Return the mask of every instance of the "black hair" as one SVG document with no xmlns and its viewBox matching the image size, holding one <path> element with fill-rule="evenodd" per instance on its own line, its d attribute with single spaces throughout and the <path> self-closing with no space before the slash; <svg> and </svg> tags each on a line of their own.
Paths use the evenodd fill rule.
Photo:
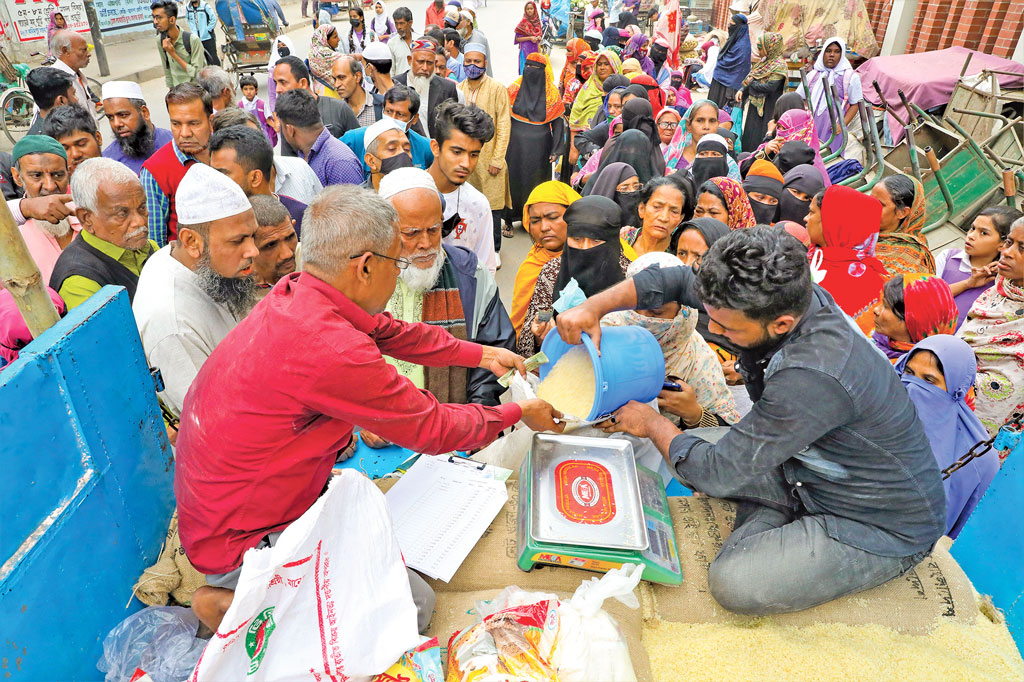
<svg viewBox="0 0 1024 682">
<path fill-rule="evenodd" d="M 697 193 L 697 198 L 704 193 L 709 193 L 716 197 L 728 211 L 729 205 L 722 190 L 715 183 L 710 180 L 706 180 L 700 187 Z"/>
<path fill-rule="evenodd" d="M 260 170 L 268 184 L 273 163 L 274 151 L 266 137 L 263 133 L 247 126 L 237 125 L 224 128 L 214 133 L 210 139 L 209 146 L 211 154 L 223 148 L 234 149 L 237 163 L 246 171 Z"/>
<path fill-rule="evenodd" d="M 246 86 L 250 86 L 254 87 L 258 89 L 258 84 L 254 76 L 246 74 L 240 77 L 239 80 L 239 89 L 243 88 Z"/>
<path fill-rule="evenodd" d="M 436 119 L 434 137 L 441 148 L 451 137 L 453 128 L 467 136 L 482 143 L 487 143 L 494 137 L 495 131 L 494 121 L 487 112 L 474 105 L 461 104 L 453 100 L 446 100 L 435 108 Z"/>
<path fill-rule="evenodd" d="M 290 55 L 285 57 L 280 58 L 275 65 L 275 70 L 278 65 L 284 64 L 288 66 L 292 76 L 297 82 L 306 79 L 308 83 L 310 79 L 309 71 L 303 61 L 294 55 Z"/>
<path fill-rule="evenodd" d="M 812 198 L 813 203 L 818 206 L 819 210 L 822 208 L 826 192 L 826 189 L 822 189 L 816 194 Z"/>
<path fill-rule="evenodd" d="M 692 179 L 687 173 L 674 173 L 665 177 L 678 186 L 683 193 L 685 198 L 685 203 L 683 213 L 683 223 L 692 219 L 696 204 L 696 194 L 694 184 Z"/>
<path fill-rule="evenodd" d="M 802 315 L 811 303 L 812 287 L 806 248 L 786 233 L 772 228 L 759 226 L 731 232 L 712 244 L 702 260 L 696 281 L 696 292 L 704 305 L 740 311 L 749 318 L 765 324 L 785 314 Z"/>
<path fill-rule="evenodd" d="M 903 281 L 903 275 L 901 274 L 893 277 L 886 282 L 883 288 L 883 301 L 894 313 L 901 320 L 905 320 L 905 307 Z"/>
<path fill-rule="evenodd" d="M 933 359 L 939 372 L 945 376 L 945 372 L 940 358 L 931 350 L 924 348 L 913 350 L 911 350 L 907 358 L 908 362 L 915 356 L 921 353 L 926 353 L 932 356 Z"/>
<path fill-rule="evenodd" d="M 164 10 L 168 17 L 178 17 L 178 4 L 173 0 L 154 0 L 150 6 L 151 12 L 160 9 Z"/>
<path fill-rule="evenodd" d="M 421 101 L 419 94 L 412 88 L 397 83 L 384 94 L 384 104 L 404 102 L 408 100 L 410 116 L 415 116 L 419 112 Z"/>
<path fill-rule="evenodd" d="M 54 106 L 57 97 L 66 96 L 73 83 L 72 76 L 64 71 L 51 67 L 40 67 L 30 70 L 26 77 L 26 84 L 36 105 L 42 110 L 47 111 Z"/>
<path fill-rule="evenodd" d="M 1024 216 L 1024 214 L 1018 209 L 1003 205 L 999 205 L 982 209 L 976 217 L 988 217 L 992 222 L 1002 240 L 1007 238 L 1014 222 Z"/>
<path fill-rule="evenodd" d="M 424 32 L 424 36 L 429 38 L 435 45 L 435 50 L 437 46 L 443 46 L 445 39 L 444 34 L 440 28 L 433 28 Z"/>
<path fill-rule="evenodd" d="M 348 36 L 349 55 L 354 54 L 361 51 L 365 47 L 370 36 L 370 32 L 366 26 L 364 10 L 361 6 L 350 4 L 348 10 L 350 17 L 352 12 L 356 12 L 360 16 L 361 24 L 363 28 L 363 36 L 357 48 L 356 42 L 356 38 L 354 30 L 350 30 Z M 360 71 L 362 66 L 360 63 Z"/>
<path fill-rule="evenodd" d="M 639 204 L 646 204 L 650 199 L 659 187 L 669 186 L 678 191 L 683 195 L 684 205 L 687 199 L 687 195 L 680 185 L 671 181 L 668 177 L 662 176 L 654 176 L 640 189 Z"/>
<path fill-rule="evenodd" d="M 378 73 L 383 74 L 389 74 L 393 63 L 393 59 L 369 59 L 364 56 L 364 59 L 367 65 L 373 66 Z"/>
<path fill-rule="evenodd" d="M 316 100 L 312 93 L 304 89 L 294 89 L 277 96 L 275 106 L 275 112 L 282 123 L 292 125 L 299 128 L 308 128 L 323 124 Z"/>
<path fill-rule="evenodd" d="M 902 174 L 897 174 L 883 178 L 882 183 L 884 187 L 889 194 L 894 204 L 897 209 L 903 209 L 910 208 L 914 202 L 916 191 L 915 185 L 911 178 Z"/>
<path fill-rule="evenodd" d="M 205 111 L 208 116 L 212 115 L 213 111 L 212 104 L 212 98 L 208 92 L 203 88 L 195 83 L 188 82 L 179 84 L 171 88 L 165 96 L 165 106 L 168 107 L 173 104 L 184 104 L 199 99 L 202 103 Z"/>
<path fill-rule="evenodd" d="M 462 51 L 463 41 L 461 35 L 456 29 L 448 28 L 443 31 L 444 42 L 453 41 L 456 48 L 460 53 Z"/>
<path fill-rule="evenodd" d="M 44 120 L 41 133 L 57 140 L 77 131 L 81 131 L 95 136 L 97 129 L 95 118 L 82 106 L 75 104 L 69 104 L 54 108 Z"/>
<path fill-rule="evenodd" d="M 392 16 L 395 21 L 402 20 L 407 21 L 411 23 L 413 21 L 413 17 L 412 13 L 410 9 L 406 7 L 399 7 L 393 12 Z"/>
</svg>

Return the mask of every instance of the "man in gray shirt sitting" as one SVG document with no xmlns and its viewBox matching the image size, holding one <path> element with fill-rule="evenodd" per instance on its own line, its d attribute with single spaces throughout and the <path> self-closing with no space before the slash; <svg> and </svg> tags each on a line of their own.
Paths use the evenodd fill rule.
<svg viewBox="0 0 1024 682">
<path fill-rule="evenodd" d="M 601 315 L 618 309 L 657 309 L 670 300 L 707 310 L 711 329 L 743 349 L 736 364 L 753 402 L 752 411 L 714 443 L 684 432 L 647 405 L 630 402 L 604 423 L 605 430 L 651 438 L 679 479 L 695 491 L 738 501 L 736 526 L 710 567 L 710 590 L 721 605 L 732 611 L 755 615 L 798 611 L 881 584 L 909 570 L 928 554 L 945 529 L 945 498 L 936 462 L 914 406 L 892 367 L 822 288 L 811 283 L 806 250 L 796 239 L 775 228 L 761 227 L 734 231 L 711 246 L 695 275 L 688 267 L 649 268 L 558 316 L 557 325 L 562 338 L 577 344 L 585 331 L 599 344 Z"/>
</svg>

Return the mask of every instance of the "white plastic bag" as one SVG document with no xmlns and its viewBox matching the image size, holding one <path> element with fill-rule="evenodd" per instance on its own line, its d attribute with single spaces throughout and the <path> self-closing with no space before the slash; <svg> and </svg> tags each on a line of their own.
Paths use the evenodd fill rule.
<svg viewBox="0 0 1024 682">
<path fill-rule="evenodd" d="M 105 682 L 122 682 L 131 678 L 137 668 L 144 670 L 154 682 L 178 682 L 188 676 L 196 664 L 205 645 L 204 641 L 196 638 L 199 621 L 190 608 L 164 606 L 146 608 L 129 616 L 111 630 L 103 640 L 103 655 L 97 665 L 98 669 L 106 674 Z"/>
<path fill-rule="evenodd" d="M 630 608 L 639 608 L 639 603 L 633 592 L 640 581 L 643 571 L 643 565 L 625 564 L 620 568 L 614 569 L 601 577 L 582 583 L 569 602 L 562 602 L 558 609 L 560 624 L 558 643 L 554 651 L 552 660 L 560 682 L 636 682 L 627 644 L 614 619 L 601 608 L 606 599 L 614 597 Z"/>
<path fill-rule="evenodd" d="M 383 494 L 362 473 L 346 469 L 332 481 L 327 492 L 302 516 L 285 529 L 274 546 L 246 552 L 235 597 L 215 636 L 211 639 L 192 676 L 190 682 L 283 682 L 287 680 L 332 679 L 361 680 L 382 672 L 418 643 L 417 611 Z"/>
</svg>

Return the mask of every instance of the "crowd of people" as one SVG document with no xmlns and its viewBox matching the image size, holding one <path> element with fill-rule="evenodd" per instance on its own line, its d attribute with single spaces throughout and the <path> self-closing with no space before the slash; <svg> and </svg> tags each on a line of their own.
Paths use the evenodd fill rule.
<svg viewBox="0 0 1024 682">
<path fill-rule="evenodd" d="M 522 365 L 554 330 L 573 343 L 586 331 L 599 343 L 601 325 L 641 325 L 658 339 L 674 390 L 661 393 L 657 409 L 630 403 L 603 425 L 653 441 L 676 477 L 695 490 L 742 501 L 735 531 L 712 566 L 712 592 L 725 607 L 749 614 L 798 609 L 878 584 L 913 567 L 942 534 L 956 535 L 1001 464 L 995 452 L 942 479 L 940 472 L 1024 412 L 1024 216 L 1009 206 L 986 207 L 965 228 L 964 248 L 929 251 L 925 189 L 918 179 L 895 173 L 865 193 L 839 183 L 827 161 L 837 150 L 823 93 L 835 84 L 845 121 L 854 121 L 862 95 L 841 37 L 825 41 L 806 85 L 791 91 L 781 34 L 750 36 L 745 15 L 732 16 L 728 29 L 694 37 L 671 0 L 646 36 L 628 7 L 612 23 L 597 0 L 586 8 L 587 34 L 569 41 L 560 77 L 540 49 L 538 5 L 527 1 L 510 50 L 491 48 L 472 9 L 438 0 L 428 7 L 421 34 L 408 8 L 351 9 L 345 30 L 320 16 L 305 60 L 286 36 L 275 38 L 264 100 L 253 77 L 235 80 L 210 57 L 201 0 L 188 9 L 192 32 L 179 27 L 177 3 L 157 0 L 151 5 L 166 74 L 169 131 L 156 126 L 138 83 L 108 81 L 94 101 L 80 72 L 90 57 L 81 36 L 58 28 L 49 39 L 58 65 L 31 70 L 26 81 L 40 113 L 30 132 L 15 145 L 2 186 L 26 244 L 61 312 L 80 306 L 106 284 L 125 287 L 147 360 L 164 378 L 158 399 L 175 452 L 179 530 L 188 559 L 209 578 L 192 603 L 203 621 L 215 628 L 230 603 L 245 549 L 270 544 L 321 495 L 335 463 L 351 455 L 358 437 L 371 448 L 395 443 L 426 454 L 479 449 L 520 421 L 535 430 L 560 430 L 558 411 L 542 400 L 502 403 L 499 376 Z M 6 291 L 0 295 L 0 366 L 31 340 Z M 501 247 L 519 222 L 533 243 L 522 262 L 501 261 Z M 433 603 L 427 585 L 409 573 L 424 629 Z M 519 77 L 506 86 L 491 75 L 494 59 L 518 60 Z M 717 445 L 685 432 L 708 425 L 732 427 Z M 511 298 L 501 296 L 494 274 L 501 266 L 517 270 Z M 560 295 L 576 285 L 587 302 L 554 315 Z M 105 146 L 91 109 L 101 106 L 116 138 Z"/>
</svg>

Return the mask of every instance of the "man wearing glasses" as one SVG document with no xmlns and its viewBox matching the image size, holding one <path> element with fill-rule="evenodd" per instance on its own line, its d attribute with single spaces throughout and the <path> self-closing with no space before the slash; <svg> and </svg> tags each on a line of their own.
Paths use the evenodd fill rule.
<svg viewBox="0 0 1024 682">
<path fill-rule="evenodd" d="M 400 271 L 398 281 L 386 309 L 396 319 L 406 322 L 423 322 L 445 328 L 456 337 L 489 346 L 514 349 L 516 336 L 493 277 L 472 252 L 462 247 L 442 244 L 442 205 L 440 195 L 430 173 L 417 168 L 399 168 L 380 180 L 379 195 L 390 203 L 398 213 L 401 244 L 400 256 L 410 264 Z M 481 368 L 430 367 L 385 356 L 385 360 L 418 388 L 425 389 L 443 403 L 473 403 L 492 406 L 499 404 L 498 396 L 503 390 L 493 373 Z M 390 443 L 386 440 L 363 429 L 360 436 L 370 447 L 384 447 Z"/>
<path fill-rule="evenodd" d="M 175 492 L 179 510 L 179 532 L 186 555 L 209 583 L 194 593 L 193 608 L 204 624 L 216 630 L 231 604 L 246 550 L 274 544 L 284 529 L 308 510 L 324 490 L 337 459 L 346 452 L 356 427 L 421 453 L 436 454 L 483 447 L 520 419 L 532 430 L 563 430 L 554 420 L 562 416 L 546 402 L 537 399 L 499 405 L 445 404 L 397 373 L 384 359 L 385 354 L 407 362 L 447 368 L 453 378 L 463 368 L 478 368 L 499 376 L 512 369 L 525 370 L 522 359 L 510 350 L 471 342 L 451 311 L 448 325 L 406 323 L 384 313 L 402 272 L 422 268 L 400 255 L 406 247 L 398 231 L 428 229 L 413 239 L 438 244 L 440 201 L 428 212 L 399 217 L 394 206 L 368 190 L 352 186 L 329 186 L 308 207 L 303 224 L 302 271 L 284 277 L 223 340 L 206 360 L 185 400 L 175 461 Z M 419 631 L 426 630 L 435 601 L 431 589 L 418 575 L 410 571 L 410 587 L 419 611 Z M 424 297 L 424 306 L 465 304 L 453 281 L 441 299 Z M 454 381 L 450 378 L 444 398 L 455 403 Z M 411 248 L 414 259 L 429 248 Z M 472 310 L 463 311 L 469 320 L 477 314 Z"/>
</svg>

